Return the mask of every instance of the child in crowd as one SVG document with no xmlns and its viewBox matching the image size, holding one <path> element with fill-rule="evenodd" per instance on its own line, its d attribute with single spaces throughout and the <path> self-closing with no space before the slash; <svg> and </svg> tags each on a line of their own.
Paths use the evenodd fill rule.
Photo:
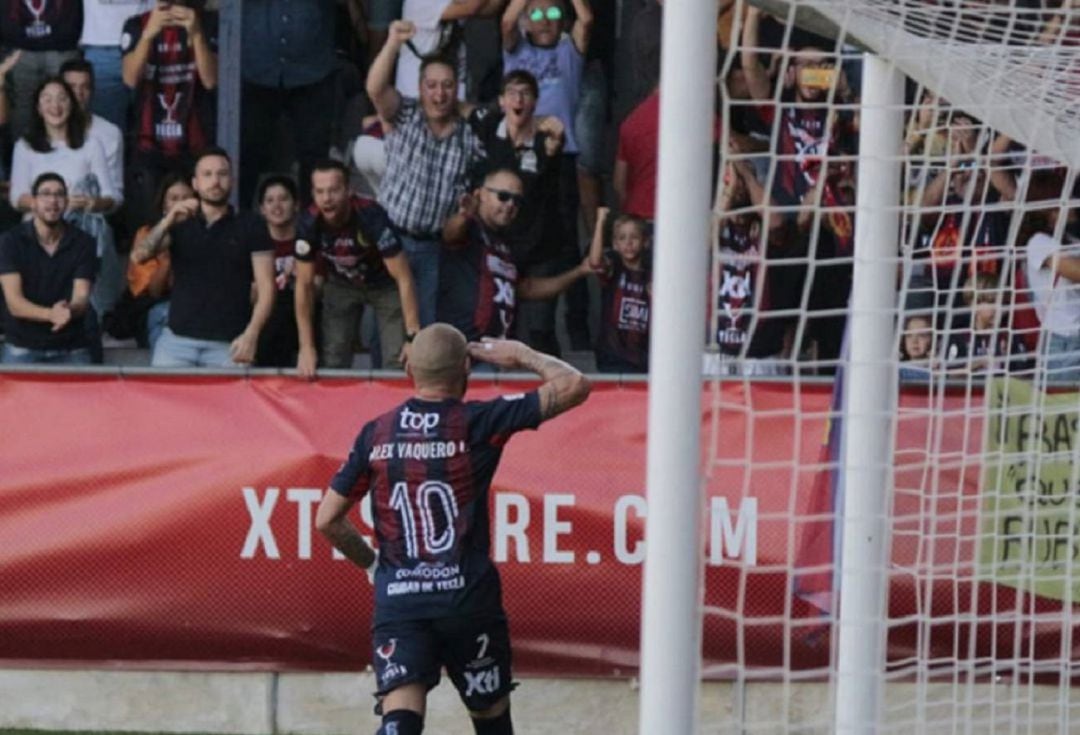
<svg viewBox="0 0 1080 735">
<path fill-rule="evenodd" d="M 905 318 L 900 348 L 900 381 L 913 381 L 922 382 L 929 379 L 934 365 L 934 326 L 930 315 L 918 313 L 909 315 Z"/>
<path fill-rule="evenodd" d="M 975 273 L 967 279 L 962 296 L 963 302 L 969 312 L 949 337 L 946 353 L 947 364 L 951 372 L 986 371 L 1007 367 L 1012 370 L 1020 370 L 1031 367 L 1027 349 L 1021 335 L 1002 324 L 998 299 L 998 282 L 992 275 L 985 273 Z"/>
<path fill-rule="evenodd" d="M 647 224 L 642 219 L 624 214 L 616 218 L 612 227 L 612 250 L 603 252 L 604 231 L 610 210 L 600 207 L 589 253 L 589 263 L 598 274 L 602 285 L 600 332 L 595 351 L 597 371 L 608 373 L 648 373 L 650 303 L 651 299 L 651 265 L 648 252 L 649 236 Z"/>
</svg>

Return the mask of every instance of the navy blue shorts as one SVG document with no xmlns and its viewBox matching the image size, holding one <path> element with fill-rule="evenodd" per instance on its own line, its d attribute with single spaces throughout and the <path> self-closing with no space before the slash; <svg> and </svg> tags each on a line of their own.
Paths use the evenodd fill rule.
<svg viewBox="0 0 1080 735">
<path fill-rule="evenodd" d="M 378 688 L 375 695 L 380 698 L 401 686 L 419 682 L 429 690 L 439 683 L 441 670 L 444 665 L 467 710 L 478 711 L 488 709 L 512 691 L 511 649 L 506 615 L 496 614 L 433 619 L 387 622 L 376 626 L 373 632 L 373 662 Z"/>
</svg>

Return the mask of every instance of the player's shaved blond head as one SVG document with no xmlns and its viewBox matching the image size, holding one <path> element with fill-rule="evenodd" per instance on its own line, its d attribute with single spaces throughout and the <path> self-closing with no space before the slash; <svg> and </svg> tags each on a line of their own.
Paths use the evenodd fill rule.
<svg viewBox="0 0 1080 735">
<path fill-rule="evenodd" d="M 454 388 L 463 383 L 467 370 L 467 340 L 459 329 L 444 323 L 434 323 L 420 330 L 411 345 L 408 361 L 409 370 L 418 386 L 439 386 Z"/>
</svg>

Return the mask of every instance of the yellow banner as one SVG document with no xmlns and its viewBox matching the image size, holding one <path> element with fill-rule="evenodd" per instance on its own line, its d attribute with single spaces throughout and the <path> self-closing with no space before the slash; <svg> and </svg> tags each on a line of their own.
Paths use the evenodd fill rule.
<svg viewBox="0 0 1080 735">
<path fill-rule="evenodd" d="M 985 427 L 979 562 L 979 578 L 1050 598 L 1066 600 L 1068 583 L 1072 586 L 1071 601 L 1080 601 L 1080 481 L 1077 476 L 1076 456 L 1080 421 L 1080 393 L 1046 393 L 1035 390 L 1030 382 L 1011 378 L 989 380 L 986 391 L 987 413 Z"/>
</svg>

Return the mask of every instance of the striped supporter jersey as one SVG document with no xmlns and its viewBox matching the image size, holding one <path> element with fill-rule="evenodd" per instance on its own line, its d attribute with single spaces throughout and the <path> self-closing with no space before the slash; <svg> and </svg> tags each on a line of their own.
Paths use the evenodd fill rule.
<svg viewBox="0 0 1080 735">
<path fill-rule="evenodd" d="M 488 499 L 490 485 L 506 441 L 517 431 L 536 428 L 541 422 L 539 395 L 536 391 L 479 402 L 465 402 L 455 399 L 429 401 L 414 397 L 363 426 L 347 459 L 329 484 L 334 492 L 358 500 L 370 491 L 380 561 L 375 577 L 375 621 L 434 618 L 500 608 L 500 577 L 488 554 L 490 545 Z"/>
</svg>

